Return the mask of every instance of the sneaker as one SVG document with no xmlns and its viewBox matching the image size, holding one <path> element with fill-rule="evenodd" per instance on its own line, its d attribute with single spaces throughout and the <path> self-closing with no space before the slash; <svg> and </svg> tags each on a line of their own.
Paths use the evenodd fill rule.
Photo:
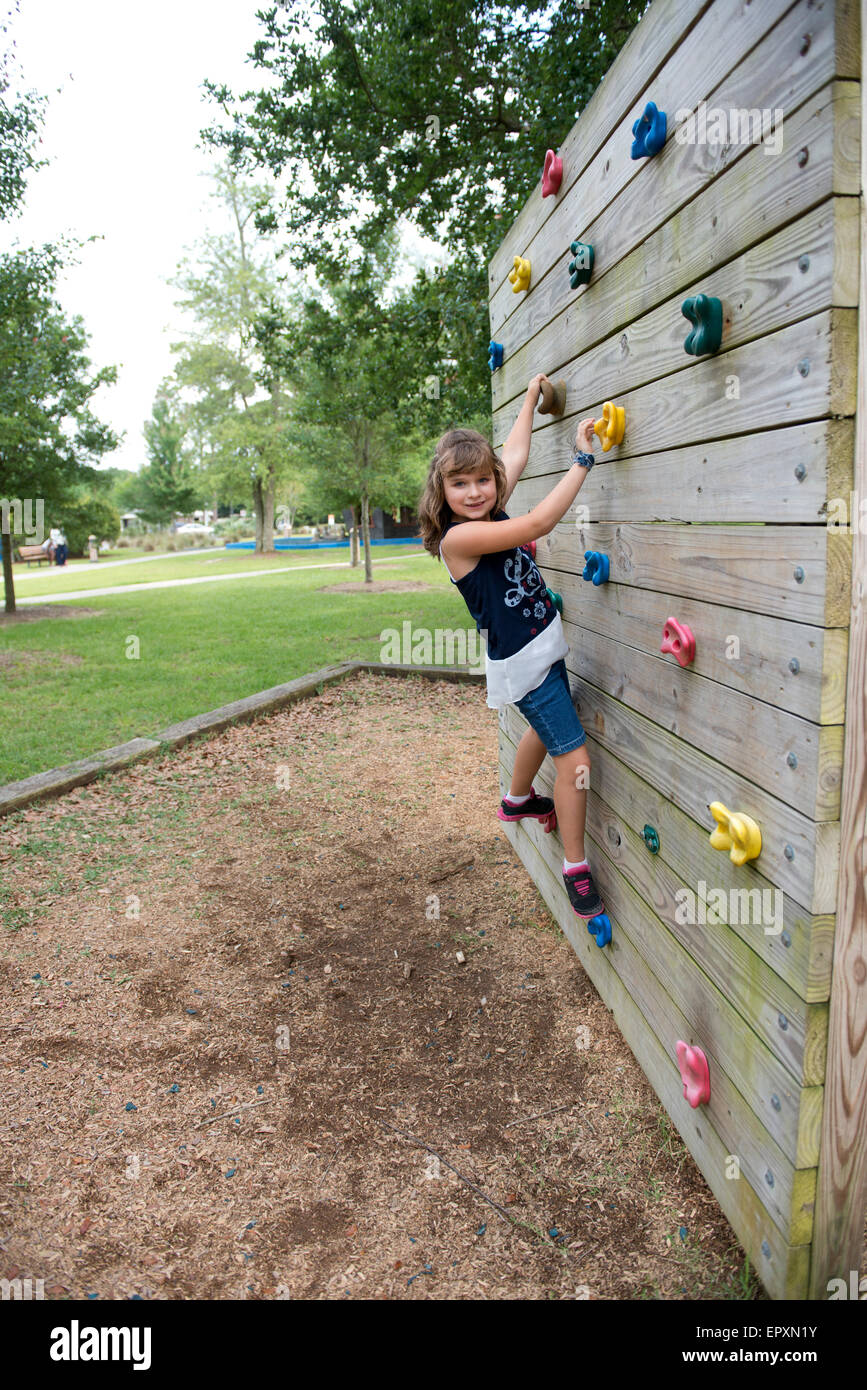
<svg viewBox="0 0 867 1390">
<path fill-rule="evenodd" d="M 583 919 L 588 920 L 604 912 L 604 905 L 588 868 L 580 868 L 569 872 L 564 872 L 563 877 L 567 892 L 574 912 Z"/>
<path fill-rule="evenodd" d="M 524 818 L 536 818 L 545 832 L 549 833 L 556 828 L 556 813 L 553 800 L 547 797 L 537 795 L 533 786 L 531 792 L 527 800 L 519 805 L 512 805 L 507 797 L 502 800 L 497 815 L 500 820 L 508 822 L 518 821 Z"/>
</svg>

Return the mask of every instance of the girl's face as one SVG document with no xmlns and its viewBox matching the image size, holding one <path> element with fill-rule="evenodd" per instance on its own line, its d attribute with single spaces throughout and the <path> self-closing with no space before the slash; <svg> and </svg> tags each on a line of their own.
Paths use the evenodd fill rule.
<svg viewBox="0 0 867 1390">
<path fill-rule="evenodd" d="M 443 478 L 443 486 L 446 500 L 456 520 L 487 520 L 496 502 L 497 485 L 492 470 L 487 466 L 471 474 L 461 474 Z"/>
</svg>

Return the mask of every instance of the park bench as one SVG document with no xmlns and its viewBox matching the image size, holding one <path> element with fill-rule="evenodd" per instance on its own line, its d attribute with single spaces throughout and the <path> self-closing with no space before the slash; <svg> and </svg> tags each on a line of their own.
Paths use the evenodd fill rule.
<svg viewBox="0 0 867 1390">
<path fill-rule="evenodd" d="M 50 564 L 50 560 L 48 554 L 44 551 L 40 545 L 22 545 L 17 548 L 19 560 L 26 561 L 28 568 L 31 561 L 35 560 L 39 565 L 43 560 Z"/>
</svg>

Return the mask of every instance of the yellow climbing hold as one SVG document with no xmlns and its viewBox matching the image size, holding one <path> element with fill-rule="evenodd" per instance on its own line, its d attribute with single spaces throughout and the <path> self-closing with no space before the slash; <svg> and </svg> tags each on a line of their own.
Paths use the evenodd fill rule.
<svg viewBox="0 0 867 1390">
<path fill-rule="evenodd" d="M 708 807 L 717 823 L 709 838 L 711 846 L 716 849 L 729 852 L 733 863 L 740 865 L 747 861 L 758 857 L 762 847 L 761 831 L 757 823 L 750 817 L 742 813 L 731 813 L 721 802 L 713 802 Z"/>
<path fill-rule="evenodd" d="M 625 409 L 609 401 L 604 403 L 602 417 L 596 420 L 594 426 L 594 433 L 601 439 L 603 452 L 607 452 L 613 445 L 620 444 L 624 438 L 625 424 Z"/>
<path fill-rule="evenodd" d="M 530 260 L 517 255 L 514 258 L 514 268 L 508 277 L 513 287 L 513 292 L 517 293 L 529 289 L 531 272 Z"/>
</svg>

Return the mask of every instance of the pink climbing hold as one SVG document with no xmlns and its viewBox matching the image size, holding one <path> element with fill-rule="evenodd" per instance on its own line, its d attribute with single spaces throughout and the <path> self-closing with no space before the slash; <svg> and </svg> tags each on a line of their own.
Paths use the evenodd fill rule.
<svg viewBox="0 0 867 1390">
<path fill-rule="evenodd" d="M 563 160 L 550 149 L 546 153 L 543 170 L 542 189 L 543 198 L 557 193 L 561 184 L 563 172 Z"/>
<path fill-rule="evenodd" d="M 695 1108 L 710 1101 L 710 1083 L 708 1063 L 705 1055 L 700 1048 L 691 1046 L 681 1040 L 676 1042 L 677 1059 L 684 1088 L 684 1095 L 691 1107 Z"/>
<path fill-rule="evenodd" d="M 690 628 L 673 617 L 669 617 L 664 626 L 663 641 L 660 648 L 661 653 L 670 653 L 674 655 L 680 665 L 684 667 L 692 663 L 695 658 L 696 645 L 694 636 Z"/>
</svg>

